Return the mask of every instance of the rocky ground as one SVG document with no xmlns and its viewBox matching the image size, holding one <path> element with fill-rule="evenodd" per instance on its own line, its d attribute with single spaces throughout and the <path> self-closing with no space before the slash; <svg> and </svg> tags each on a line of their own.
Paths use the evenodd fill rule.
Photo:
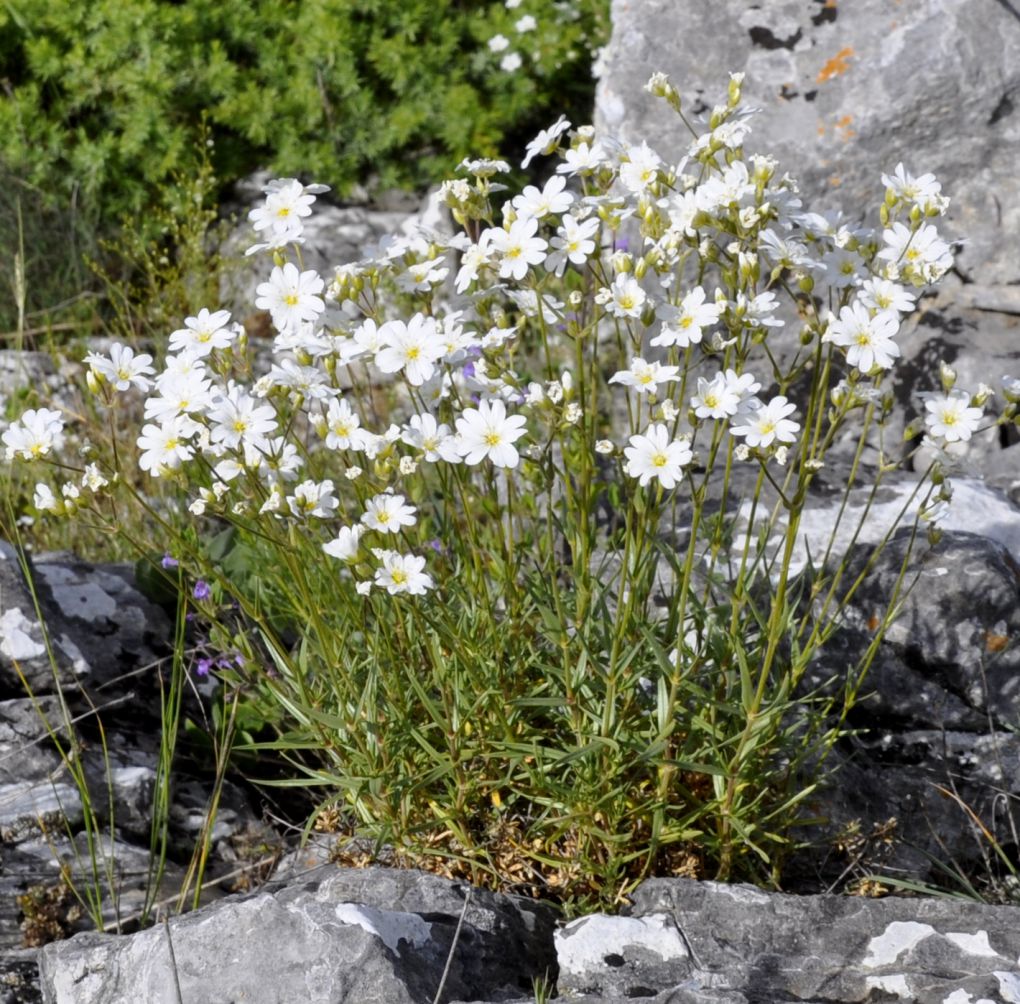
<svg viewBox="0 0 1020 1004">
<path fill-rule="evenodd" d="M 880 649 L 847 738 L 834 752 L 836 771 L 808 808 L 822 820 L 814 847 L 794 860 L 790 884 L 818 895 L 793 896 L 681 879 L 648 880 L 618 916 L 591 916 L 564 924 L 554 908 L 414 871 L 336 868 L 322 841 L 300 851 L 244 784 L 227 784 L 217 816 L 201 909 L 128 936 L 82 933 L 93 926 L 68 889 L 109 868 L 101 910 L 106 928 L 131 930 L 142 908 L 150 870 L 149 823 L 158 777 L 158 682 L 172 633 L 166 612 L 141 595 L 127 566 L 86 564 L 67 554 L 36 555 L 32 567 L 41 605 L 37 611 L 12 548 L 0 543 L 0 1002 L 103 1004 L 149 1002 L 432 1002 L 443 984 L 442 1001 L 535 1001 L 535 980 L 547 980 L 565 998 L 593 1002 L 939 1001 L 948 1004 L 1020 1001 L 1020 911 L 1010 904 L 1018 847 L 1012 811 L 1020 794 L 1020 447 L 1013 430 L 993 428 L 967 445 L 941 544 L 911 559 L 916 585 Z M 904 327 L 892 440 L 918 415 L 919 393 L 937 387 L 939 360 L 953 364 L 964 388 L 1020 373 L 1020 184 L 1014 166 L 1020 143 L 1020 13 L 1008 0 L 923 0 L 907 5 L 878 0 L 676 3 L 671 0 L 613 0 L 614 31 L 599 89 L 599 127 L 631 143 L 653 136 L 661 154 L 686 141 L 671 113 L 642 90 L 651 70 L 669 71 L 692 115 L 722 98 L 725 70 L 746 70 L 745 96 L 764 110 L 755 124 L 754 147 L 774 153 L 802 181 L 806 202 L 842 207 L 851 217 L 881 197 L 879 176 L 902 160 L 912 172 L 935 171 L 952 200 L 951 235 L 966 238 L 955 272 Z M 410 222 L 404 212 L 333 208 L 317 217 L 308 253 L 325 264 L 358 257 L 367 244 Z M 815 684 L 837 676 L 868 643 L 875 606 L 899 568 L 901 538 L 873 569 L 842 630 L 816 669 Z M 199 771 L 175 781 L 169 824 L 171 851 L 159 899 L 173 900 L 211 795 L 211 780 Z M 875 871 L 905 881 L 947 884 L 947 867 L 1005 903 L 993 906 L 955 899 L 836 896 L 847 887 L 865 891 Z M 831 534 L 844 471 L 836 461 L 821 477 L 802 529 L 806 556 Z M 58 393 L 70 377 L 43 355 L 0 353 L 0 391 L 28 380 Z M 908 475 L 895 475 L 876 498 L 853 560 L 863 562 L 909 491 Z M 104 836 L 89 843 L 83 802 L 58 747 L 72 749 L 72 737 Z M 249 304 L 254 277 L 241 274 L 223 296 Z M 44 643 L 40 615 L 53 645 L 56 676 Z"/>
</svg>

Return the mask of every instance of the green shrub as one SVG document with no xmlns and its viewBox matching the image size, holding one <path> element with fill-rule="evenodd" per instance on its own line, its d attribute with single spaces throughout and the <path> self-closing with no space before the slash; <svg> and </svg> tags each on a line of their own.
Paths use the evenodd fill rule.
<svg viewBox="0 0 1020 1004">
<path fill-rule="evenodd" d="M 591 50 L 602 42 L 608 23 L 606 0 L 571 0 L 562 4 L 528 0 L 510 11 L 501 2 L 481 4 L 462 0 L 370 0 L 185 0 L 175 3 L 152 0 L 15 0 L 0 7 L 0 168 L 66 205 L 74 197 L 80 210 L 105 226 L 122 215 L 142 213 L 160 200 L 160 190 L 172 175 L 190 167 L 203 115 L 207 117 L 215 147 L 217 176 L 235 178 L 262 166 L 283 174 L 307 172 L 343 191 L 365 178 L 386 186 L 418 186 L 434 180 L 453 158 L 489 153 L 544 124 L 551 107 L 586 116 L 592 100 Z M 524 63 L 516 72 L 501 71 L 499 62 L 516 48 Z M 512 40 L 509 49 L 494 53 L 486 43 L 499 33 Z M 536 26 L 520 33 L 514 25 L 530 15 Z"/>
</svg>

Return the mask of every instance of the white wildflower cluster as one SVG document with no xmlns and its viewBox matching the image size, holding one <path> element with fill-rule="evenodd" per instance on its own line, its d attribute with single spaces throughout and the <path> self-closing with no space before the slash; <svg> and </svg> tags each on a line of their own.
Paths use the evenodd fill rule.
<svg viewBox="0 0 1020 1004">
<path fill-rule="evenodd" d="M 829 354 L 847 389 L 832 396 L 838 419 L 875 386 L 901 353 L 895 339 L 902 319 L 915 306 L 917 288 L 936 280 L 951 266 L 950 251 L 929 221 L 947 205 L 930 174 L 914 179 L 901 166 L 888 178 L 881 234 L 803 209 L 794 184 L 770 159 L 742 153 L 749 126 L 734 75 L 727 103 L 712 110 L 705 131 L 674 161 L 643 144 L 625 147 L 560 119 L 528 144 L 522 165 L 555 154 L 560 159 L 548 180 L 495 207 L 506 162 L 466 160 L 441 194 L 464 231 L 448 239 L 423 233 L 391 239 L 371 258 L 338 267 L 330 278 L 299 265 L 304 224 L 322 187 L 287 179 L 267 184 L 265 202 L 249 214 L 258 239 L 248 253 L 272 252 L 273 264 L 255 299 L 276 329 L 271 367 L 253 378 L 244 331 L 221 309 L 202 309 L 171 334 L 158 372 L 151 358 L 120 345 L 86 358 L 96 394 L 134 390 L 146 395 L 137 464 L 153 478 L 178 477 L 191 489 L 191 512 L 286 521 L 311 535 L 361 592 L 420 595 L 435 587 L 424 556 L 436 523 L 423 513 L 426 482 L 482 492 L 553 466 L 554 442 L 614 460 L 641 490 L 676 491 L 692 478 L 699 446 L 760 464 L 786 464 L 800 449 L 801 428 L 788 381 L 768 360 L 768 342 L 784 326 L 778 294 L 798 290 L 805 351 Z M 9 459 L 40 460 L 60 451 L 63 416 L 41 409 L 27 412 L 2 435 Z M 950 389 L 926 401 L 928 435 L 943 444 L 966 440 L 982 415 L 975 400 Z M 626 398 L 627 444 L 613 443 L 612 394 Z M 679 95 L 667 78 L 656 74 L 649 88 L 679 108 Z M 62 503 L 40 487 L 37 508 L 58 513 Z M 495 54 L 509 50 L 508 39 L 496 35 L 488 45 Z M 823 461 L 805 449 L 802 462 L 813 472 Z M 526 13 L 515 25 L 522 36 L 535 28 Z"/>
</svg>

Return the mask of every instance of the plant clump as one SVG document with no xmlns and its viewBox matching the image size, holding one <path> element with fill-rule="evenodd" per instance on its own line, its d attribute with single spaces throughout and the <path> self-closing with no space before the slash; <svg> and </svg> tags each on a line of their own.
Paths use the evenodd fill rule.
<svg viewBox="0 0 1020 1004">
<path fill-rule="evenodd" d="M 92 434 L 79 464 L 61 447 L 74 432 L 71 417 L 49 408 L 30 409 L 2 435 L 9 460 L 57 466 L 34 492 L 37 513 L 116 526 L 118 508 L 135 505 L 152 527 L 138 550 L 164 552 L 193 585 L 184 600 L 212 626 L 206 673 L 243 705 L 250 727 L 235 753 L 285 759 L 292 775 L 272 783 L 310 785 L 323 794 L 319 818 L 418 861 L 430 856 L 482 882 L 613 902 L 647 875 L 673 872 L 778 883 L 798 825 L 904 589 L 907 562 L 862 651 L 833 689 L 807 686 L 808 674 L 863 581 L 844 554 L 804 555 L 798 527 L 816 481 L 837 456 L 847 465 L 844 492 L 877 486 L 918 449 L 886 441 L 901 322 L 953 260 L 934 223 L 948 203 L 931 175 L 885 174 L 877 229 L 803 207 L 796 185 L 772 159 L 744 151 L 750 125 L 737 74 L 705 122 L 690 121 L 669 78 L 656 73 L 648 87 L 674 107 L 692 133 L 688 148 L 666 158 L 647 143 L 624 146 L 562 117 L 528 144 L 524 164 L 555 156 L 547 180 L 507 199 L 503 160 L 467 158 L 441 192 L 459 229 L 392 239 L 370 257 L 322 275 L 301 265 L 302 232 L 322 187 L 280 178 L 250 217 L 267 272 L 255 302 L 273 322 L 272 356 L 264 366 L 241 327 L 214 303 L 185 320 L 154 355 L 122 344 L 87 356 L 89 387 L 108 415 L 106 436 Z M 915 541 L 932 538 L 951 495 L 952 450 L 980 427 L 991 388 L 961 391 L 948 367 L 912 433 L 933 456 L 900 520 Z M 155 503 L 153 485 L 177 485 L 179 504 Z M 1007 380 L 1003 422 L 1014 417 L 1016 390 Z"/>
</svg>

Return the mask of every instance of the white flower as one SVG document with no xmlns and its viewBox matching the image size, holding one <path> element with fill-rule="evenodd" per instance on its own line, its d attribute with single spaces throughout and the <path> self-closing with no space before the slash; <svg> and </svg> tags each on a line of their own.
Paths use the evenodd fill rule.
<svg viewBox="0 0 1020 1004">
<path fill-rule="evenodd" d="M 360 521 L 369 529 L 387 533 L 399 533 L 403 526 L 410 526 L 416 524 L 415 507 L 404 504 L 404 496 L 385 493 L 376 496 L 367 503 L 365 512 Z"/>
<path fill-rule="evenodd" d="M 940 195 L 941 187 L 933 174 L 928 173 L 916 178 L 907 172 L 902 162 L 897 165 L 893 176 L 882 174 L 881 180 L 896 198 L 915 203 L 924 212 L 931 210 L 942 213 L 948 205 L 948 199 Z"/>
<path fill-rule="evenodd" d="M 275 266 L 268 281 L 257 286 L 256 307 L 270 311 L 274 326 L 281 331 L 295 328 L 303 321 L 314 321 L 325 309 L 325 303 L 318 294 L 323 290 L 324 282 L 314 270 L 299 272 L 295 264 L 287 262 L 283 267 Z"/>
<path fill-rule="evenodd" d="M 510 43 L 506 36 L 498 34 L 489 39 L 488 44 L 488 48 L 494 53 L 502 52 L 508 48 Z"/>
<path fill-rule="evenodd" d="M 384 553 L 382 557 L 383 566 L 375 571 L 375 585 L 383 587 L 392 595 L 405 592 L 414 595 L 421 595 L 433 587 L 433 579 L 423 571 L 426 558 L 413 555 L 402 555 L 390 551 Z"/>
<path fill-rule="evenodd" d="M 509 230 L 499 228 L 487 230 L 493 250 L 501 255 L 499 274 L 501 278 L 512 278 L 519 281 L 525 278 L 530 265 L 539 265 L 545 261 L 547 245 L 545 240 L 536 236 L 538 228 L 538 220 L 532 217 L 521 217 L 512 223 Z"/>
<path fill-rule="evenodd" d="M 499 399 L 490 402 L 481 401 L 477 409 L 467 408 L 456 421 L 458 448 L 466 463 L 473 466 L 488 458 L 497 467 L 516 468 L 519 462 L 519 454 L 513 443 L 525 434 L 526 419 L 519 415 L 507 416 L 505 406 Z"/>
<path fill-rule="evenodd" d="M 609 440 L 598 440 L 595 444 L 595 451 L 600 454 L 607 455 L 614 453 L 615 448 L 614 444 Z"/>
<path fill-rule="evenodd" d="M 554 125 L 538 133 L 532 141 L 527 144 L 525 157 L 521 166 L 525 170 L 533 158 L 538 155 L 549 155 L 558 147 L 560 137 L 570 128 L 570 122 L 561 116 Z"/>
<path fill-rule="evenodd" d="M 330 400 L 325 418 L 323 431 L 326 445 L 330 450 L 341 450 L 348 449 L 359 450 L 363 447 L 365 431 L 360 428 L 360 417 L 352 411 L 347 401 L 334 398 Z"/>
<path fill-rule="evenodd" d="M 185 327 L 175 331 L 170 335 L 169 349 L 174 352 L 187 351 L 198 357 L 208 356 L 214 349 L 221 349 L 230 346 L 236 335 L 227 326 L 230 320 L 230 313 L 224 310 L 211 313 L 204 307 L 197 316 L 185 318 Z"/>
<path fill-rule="evenodd" d="M 783 443 L 793 443 L 800 425 L 786 417 L 796 410 L 795 405 L 787 401 L 786 396 L 777 396 L 767 403 L 747 411 L 739 413 L 733 421 L 730 430 L 732 435 L 745 437 L 745 446 L 766 448 L 774 442 Z"/>
<path fill-rule="evenodd" d="M 554 251 L 548 256 L 547 267 L 555 271 L 557 275 L 562 275 L 567 262 L 582 267 L 596 250 L 596 243 L 592 239 L 597 232 L 600 224 L 598 218 L 594 217 L 581 221 L 576 220 L 572 214 L 568 213 L 563 216 L 558 232 L 549 242 Z"/>
<path fill-rule="evenodd" d="M 633 388 L 637 393 L 645 393 L 654 394 L 659 384 L 677 381 L 679 370 L 679 366 L 663 366 L 657 362 L 648 363 L 643 359 L 638 357 L 632 360 L 629 370 L 618 371 L 609 379 L 608 383 L 619 383 L 625 386 Z"/>
<path fill-rule="evenodd" d="M 195 412 L 202 413 L 213 403 L 212 385 L 204 369 L 199 368 L 188 371 L 176 372 L 165 371 L 157 380 L 158 395 L 148 398 L 144 405 L 144 418 L 161 422 L 176 416 Z"/>
<path fill-rule="evenodd" d="M 322 545 L 322 549 L 326 554 L 344 561 L 352 561 L 357 557 L 360 539 L 365 530 L 360 524 L 350 527 L 341 527 L 336 538 Z"/>
<path fill-rule="evenodd" d="M 500 62 L 500 69 L 508 73 L 513 73 L 521 67 L 522 63 L 521 56 L 515 52 L 510 52 L 503 56 Z"/>
<path fill-rule="evenodd" d="M 612 315 L 622 318 L 626 317 L 639 318 L 647 298 L 646 294 L 637 280 L 628 273 L 622 273 L 614 279 L 611 287 L 600 290 L 597 296 L 598 302 L 606 304 L 608 310 Z"/>
<path fill-rule="evenodd" d="M 409 385 L 420 386 L 435 373 L 435 364 L 445 353 L 445 345 L 437 330 L 435 318 L 416 313 L 407 324 L 399 320 L 386 322 L 379 330 L 379 338 L 382 345 L 376 356 L 375 362 L 382 372 L 391 373 L 403 370 Z"/>
<path fill-rule="evenodd" d="M 699 343 L 702 338 L 703 329 L 717 323 L 725 305 L 716 302 L 706 303 L 706 294 L 704 288 L 697 286 L 683 298 L 679 307 L 663 308 L 666 319 L 660 332 L 650 343 L 653 346 L 668 346 L 677 345 L 683 347 Z"/>
<path fill-rule="evenodd" d="M 267 186 L 268 194 L 265 203 L 249 212 L 249 219 L 257 232 L 267 230 L 275 241 L 288 242 L 300 236 L 303 226 L 301 219 L 312 214 L 311 205 L 315 200 L 314 192 L 326 190 L 325 186 L 304 186 L 295 179 L 280 179 Z"/>
<path fill-rule="evenodd" d="M 60 412 L 44 408 L 27 410 L 3 433 L 2 440 L 6 447 L 6 460 L 12 460 L 17 456 L 30 461 L 47 455 L 53 450 L 59 450 L 63 443 L 64 420 Z"/>
<path fill-rule="evenodd" d="M 935 227 L 930 225 L 922 225 L 914 233 L 902 223 L 897 222 L 883 232 L 884 248 L 878 252 L 877 257 L 901 269 L 906 277 L 917 283 L 935 282 L 952 266 L 953 258 L 949 246 L 941 240 Z"/>
<path fill-rule="evenodd" d="M 479 269 L 490 262 L 492 251 L 489 245 L 489 236 L 491 232 L 487 230 L 482 234 L 478 244 L 472 244 L 462 253 L 460 266 L 455 281 L 455 288 L 458 293 L 464 293 L 477 278 Z"/>
<path fill-rule="evenodd" d="M 929 396 L 925 403 L 926 412 L 925 423 L 931 435 L 948 443 L 968 441 L 979 426 L 983 413 L 982 408 L 972 407 L 969 395 L 962 391 L 954 390 L 946 394 Z"/>
<path fill-rule="evenodd" d="M 43 483 L 38 483 L 35 487 L 33 502 L 33 506 L 41 512 L 49 512 L 60 515 L 64 508 L 64 503 L 54 495 L 49 486 Z"/>
<path fill-rule="evenodd" d="M 208 412 L 208 417 L 213 426 L 211 433 L 212 442 L 233 450 L 242 444 L 260 446 L 276 429 L 276 413 L 272 406 L 259 404 L 257 400 L 236 385 L 230 384 L 225 394 L 221 394 Z"/>
<path fill-rule="evenodd" d="M 643 488 L 655 477 L 664 489 L 672 489 L 681 478 L 683 470 L 693 459 L 693 454 L 686 439 L 671 440 L 667 426 L 657 423 L 649 426 L 644 435 L 632 435 L 629 440 L 630 445 L 623 450 L 627 459 L 626 470 L 629 475 L 638 479 Z"/>
<path fill-rule="evenodd" d="M 746 307 L 745 319 L 752 326 L 777 327 L 784 326 L 785 322 L 781 319 L 773 316 L 774 311 L 778 308 L 779 304 L 775 294 L 769 290 L 758 295 L 748 302 L 743 294 L 738 294 L 738 304 L 744 303 Z"/>
<path fill-rule="evenodd" d="M 871 277 L 864 282 L 858 295 L 860 302 L 870 309 L 878 311 L 885 310 L 894 310 L 902 314 L 910 314 L 914 309 L 916 297 L 904 287 L 887 279 L 876 277 Z"/>
<path fill-rule="evenodd" d="M 147 377 L 155 372 L 151 365 L 153 356 L 146 354 L 135 355 L 133 349 L 120 343 L 116 342 L 111 345 L 109 358 L 93 352 L 86 353 L 85 361 L 92 371 L 111 383 L 117 391 L 123 392 L 133 386 L 142 391 L 148 391 L 152 383 Z"/>
<path fill-rule="evenodd" d="M 273 485 L 269 494 L 259 509 L 259 514 L 276 513 L 282 508 L 284 500 L 283 496 L 278 485 Z"/>
<path fill-rule="evenodd" d="M 840 309 L 839 319 L 831 319 L 823 339 L 846 349 L 847 362 L 867 375 L 875 366 L 881 369 L 891 369 L 895 359 L 900 356 L 900 348 L 893 340 L 899 326 L 899 314 L 894 311 L 881 311 L 873 316 L 863 304 L 857 301 Z"/>
<path fill-rule="evenodd" d="M 620 181 L 627 189 L 636 194 L 641 194 L 657 181 L 659 171 L 663 168 L 662 159 L 643 141 L 640 147 L 634 146 L 629 148 L 626 153 L 626 160 L 621 164 L 619 175 Z"/>
<path fill-rule="evenodd" d="M 760 236 L 760 247 L 771 258 L 775 265 L 793 269 L 815 265 L 805 244 L 790 237 L 784 237 L 770 229 L 764 231 Z"/>
<path fill-rule="evenodd" d="M 863 263 L 859 256 L 855 253 L 842 248 L 836 247 L 823 256 L 821 264 L 825 271 L 825 279 L 833 289 L 843 289 L 860 283 L 859 270 Z"/>
<path fill-rule="evenodd" d="M 569 208 L 574 200 L 573 194 L 565 190 L 566 181 L 561 175 L 553 175 L 541 190 L 534 186 L 526 186 L 521 194 L 512 199 L 512 205 L 520 216 L 533 216 L 538 219 L 553 214 L 561 214 Z"/>
<path fill-rule="evenodd" d="M 331 518 L 338 506 L 338 501 L 334 494 L 334 482 L 328 479 L 321 482 L 307 480 L 296 486 L 293 495 L 287 498 L 288 506 L 292 514 L 299 517 Z"/>
<path fill-rule="evenodd" d="M 159 425 L 145 424 L 137 441 L 138 448 L 143 451 L 139 459 L 139 467 L 157 477 L 180 467 L 182 463 L 193 456 L 193 449 L 187 442 L 194 428 L 194 422 L 184 416 L 176 416 Z"/>
<path fill-rule="evenodd" d="M 400 289 L 406 292 L 426 292 L 434 286 L 442 282 L 450 272 L 443 258 L 431 258 L 424 261 L 408 265 L 405 271 L 397 276 L 397 284 Z"/>
<path fill-rule="evenodd" d="M 442 460 L 453 463 L 459 462 L 461 458 L 457 443 L 448 424 L 438 424 L 434 416 L 428 413 L 411 416 L 408 426 L 400 435 L 403 442 L 423 452 L 425 461 L 432 463 Z"/>
<path fill-rule="evenodd" d="M 525 33 L 534 30 L 537 24 L 536 19 L 531 15 L 523 15 L 515 24 L 515 30 L 519 33 Z"/>
<path fill-rule="evenodd" d="M 743 397 L 733 382 L 729 381 L 724 373 L 718 372 L 710 381 L 699 376 L 697 393 L 691 398 L 691 404 L 697 417 L 717 419 L 727 418 L 736 414 L 741 405 Z"/>
<path fill-rule="evenodd" d="M 609 164 L 609 158 L 603 146 L 597 142 L 590 144 L 586 142 L 580 142 L 575 146 L 565 151 L 563 155 L 565 161 L 556 168 L 557 173 L 568 174 L 589 174 Z"/>
<path fill-rule="evenodd" d="M 86 466 L 82 478 L 82 486 L 87 488 L 94 493 L 109 485 L 109 481 L 100 471 L 97 465 L 93 463 Z"/>
</svg>

